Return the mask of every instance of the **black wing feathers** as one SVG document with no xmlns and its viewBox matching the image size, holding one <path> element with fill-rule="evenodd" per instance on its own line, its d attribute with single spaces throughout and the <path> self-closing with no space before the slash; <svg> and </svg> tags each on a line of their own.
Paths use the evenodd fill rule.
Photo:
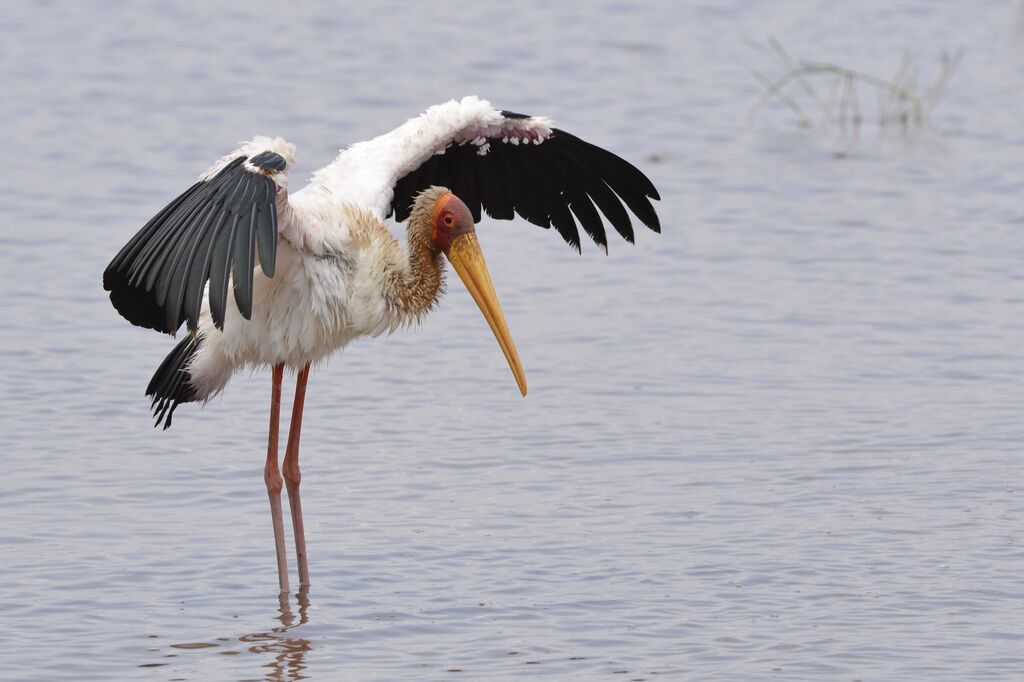
<svg viewBox="0 0 1024 682">
<path fill-rule="evenodd" d="M 494 171 L 481 173 L 481 187 L 482 195 L 485 199 L 485 210 L 492 218 L 510 220 L 515 217 L 514 208 L 510 196 L 507 183 L 503 181 L 504 176 L 499 168 Z M 479 220 L 480 216 L 474 214 L 474 220 Z"/>
<path fill-rule="evenodd" d="M 251 316 L 251 307 L 253 276 L 253 265 L 255 254 L 253 240 L 256 230 L 255 215 L 251 215 L 247 221 L 236 215 L 233 220 L 238 224 L 234 227 L 235 234 L 232 276 L 234 284 L 234 293 L 235 301 L 242 315 L 248 320 Z"/>
<path fill-rule="evenodd" d="M 278 231 L 276 210 L 272 207 L 268 210 L 255 204 L 253 210 L 258 213 L 258 220 L 256 233 L 259 258 L 263 272 L 269 277 L 273 277 L 275 272 L 277 237 Z"/>
<path fill-rule="evenodd" d="M 558 129 L 552 129 L 551 135 L 538 144 L 526 139 L 520 144 L 490 138 L 486 153 L 481 155 L 478 146 L 472 143 L 450 144 L 443 154 L 436 154 L 396 182 L 391 209 L 399 222 L 408 218 L 415 195 L 433 185 L 445 185 L 465 202 L 477 221 L 482 210 L 495 219 L 512 219 L 516 213 L 531 222 L 546 228 L 553 227 L 573 248 L 580 249 L 579 225 L 599 245 L 607 250 L 606 220 L 628 242 L 634 242 L 634 232 L 627 208 L 645 225 L 655 232 L 660 232 L 660 222 L 651 200 L 661 199 L 652 182 L 636 167 L 615 154 Z M 513 120 L 531 118 L 526 115 L 502 110 L 503 118 Z"/>
<path fill-rule="evenodd" d="M 164 421 L 164 430 L 171 425 L 173 413 L 179 403 L 196 401 L 198 397 L 190 383 L 191 377 L 189 365 L 201 346 L 203 337 L 190 335 L 184 338 L 166 357 L 158 368 L 147 386 L 146 395 L 152 397 L 151 408 L 157 425 Z"/>
<path fill-rule="evenodd" d="M 233 219 L 229 228 L 219 231 L 211 258 L 209 278 L 210 283 L 209 292 L 211 315 L 215 321 L 224 319 L 230 270 L 234 232 L 236 224 Z"/>
<path fill-rule="evenodd" d="M 169 204 L 140 230 L 115 257 L 104 272 L 104 284 L 116 309 L 133 324 L 174 334 L 184 320 L 191 331 L 197 328 L 205 288 L 208 279 L 211 316 L 218 329 L 224 326 L 229 277 L 233 279 L 235 300 L 244 317 L 251 317 L 253 276 L 257 252 L 263 273 L 272 278 L 275 269 L 277 236 L 276 183 L 267 173 L 286 171 L 286 160 L 277 153 L 265 151 L 253 156 L 246 165 L 246 156 L 236 157 L 213 177 L 195 184 Z M 264 172 L 256 172 L 247 165 L 253 166 Z"/>
</svg>

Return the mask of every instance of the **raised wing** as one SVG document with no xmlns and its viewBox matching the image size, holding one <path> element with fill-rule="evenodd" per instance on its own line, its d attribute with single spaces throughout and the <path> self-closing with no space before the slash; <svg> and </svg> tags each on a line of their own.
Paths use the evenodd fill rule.
<svg viewBox="0 0 1024 682">
<path fill-rule="evenodd" d="M 460 100 L 437 105 L 393 131 L 343 151 L 336 161 L 318 172 L 315 179 L 342 198 L 376 211 L 381 218 L 394 214 L 398 221 L 406 220 L 415 195 L 433 185 L 446 186 L 465 202 L 479 222 L 482 210 L 495 219 L 512 219 L 516 214 L 544 228 L 554 227 L 567 243 L 580 250 L 578 223 L 596 243 L 607 249 L 607 236 L 602 216 L 630 243 L 635 236 L 627 208 L 649 228 L 660 233 L 660 222 L 650 199 L 660 198 L 653 184 L 642 172 L 619 156 L 554 127 L 548 119 L 498 110 L 474 96 Z"/>
<path fill-rule="evenodd" d="M 280 138 L 256 138 L 215 164 L 200 180 L 164 208 L 125 245 L 106 268 L 102 281 L 116 310 L 132 324 L 174 334 L 184 320 L 190 330 L 196 330 L 208 281 L 210 312 L 216 327 L 223 328 L 229 281 L 240 313 L 247 319 L 251 317 L 254 270 L 258 253 L 261 270 L 269 277 L 274 275 L 278 228 L 276 198 L 279 188 L 287 188 L 287 170 L 294 159 L 294 147 Z"/>
</svg>

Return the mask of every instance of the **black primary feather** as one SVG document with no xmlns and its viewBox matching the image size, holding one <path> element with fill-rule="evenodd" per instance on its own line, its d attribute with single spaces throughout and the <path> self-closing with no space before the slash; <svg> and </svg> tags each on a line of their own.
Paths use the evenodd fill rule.
<svg viewBox="0 0 1024 682">
<path fill-rule="evenodd" d="M 634 234 L 629 215 L 622 203 L 596 172 L 593 167 L 584 163 L 557 145 L 553 145 L 552 150 L 558 153 L 567 173 L 580 177 L 582 186 L 606 219 L 611 222 L 616 231 L 629 243 L 634 243 Z"/>
<path fill-rule="evenodd" d="M 170 427 L 174 411 L 179 404 L 198 400 L 198 396 L 190 382 L 191 376 L 187 368 L 201 347 L 202 339 L 197 335 L 190 335 L 180 341 L 161 363 L 147 386 L 146 395 L 151 397 L 151 407 L 153 415 L 156 420 L 154 427 L 162 423 L 165 430 Z"/>
<path fill-rule="evenodd" d="M 255 234 L 256 230 L 255 215 L 246 220 L 236 215 L 235 220 L 239 222 L 235 230 L 234 254 L 232 264 L 232 278 L 234 286 L 234 298 L 240 312 L 245 319 L 251 319 L 253 275 L 255 252 Z"/>
<path fill-rule="evenodd" d="M 246 156 L 238 156 L 211 178 L 195 184 L 170 203 L 142 228 L 117 254 L 104 272 L 103 283 L 116 310 L 133 324 L 173 334 L 186 320 L 190 331 L 197 329 L 206 282 L 210 281 L 210 306 L 215 325 L 223 329 L 228 283 L 232 281 L 236 303 L 245 318 L 251 317 L 253 271 L 258 250 L 261 268 L 269 278 L 275 272 L 278 229 L 275 201 L 277 187 L 272 177 L 246 168 Z M 285 159 L 275 152 L 265 151 L 253 156 L 248 163 L 270 173 L 283 172 L 287 167 Z"/>
<path fill-rule="evenodd" d="M 481 199 L 482 206 L 488 215 L 496 219 L 514 219 L 515 213 L 506 186 L 501 180 L 498 172 L 488 172 L 482 160 L 478 167 L 478 171 L 480 175 Z"/>
<path fill-rule="evenodd" d="M 211 260 L 209 279 L 209 296 L 211 316 L 217 329 L 223 329 L 230 269 L 231 245 L 233 241 L 234 221 L 229 229 L 220 231 L 216 240 Z"/>
<path fill-rule="evenodd" d="M 201 187 L 202 182 L 197 182 L 191 187 L 166 206 L 137 233 L 129 241 L 114 258 L 111 263 L 110 267 L 119 267 L 125 260 L 136 256 L 146 243 L 161 226 L 166 217 L 185 201 L 195 194 L 196 190 Z"/>
<path fill-rule="evenodd" d="M 261 210 L 259 206 L 254 205 L 250 217 L 250 224 L 255 223 L 256 231 L 257 253 L 264 273 L 269 277 L 273 277 L 276 254 L 276 231 L 271 220 L 272 211 L 268 213 L 265 209 Z"/>
</svg>

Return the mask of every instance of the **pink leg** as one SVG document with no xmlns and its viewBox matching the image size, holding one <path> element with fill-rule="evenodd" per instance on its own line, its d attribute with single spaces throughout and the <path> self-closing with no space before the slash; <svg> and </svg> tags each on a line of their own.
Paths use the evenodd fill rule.
<svg viewBox="0 0 1024 682">
<path fill-rule="evenodd" d="M 282 478 L 278 466 L 278 446 L 280 411 L 283 372 L 284 368 L 283 363 L 273 366 L 272 375 L 272 396 L 268 442 L 268 450 L 264 476 L 270 502 L 275 542 L 280 592 L 287 593 L 289 589 L 288 574 L 281 502 Z"/>
<path fill-rule="evenodd" d="M 299 448 L 305 391 L 310 367 L 308 363 L 297 375 L 296 389 L 283 468 L 284 477 L 287 487 L 294 532 L 300 587 L 309 586 L 309 576 L 299 488 L 301 480 L 301 474 L 299 466 Z"/>
</svg>

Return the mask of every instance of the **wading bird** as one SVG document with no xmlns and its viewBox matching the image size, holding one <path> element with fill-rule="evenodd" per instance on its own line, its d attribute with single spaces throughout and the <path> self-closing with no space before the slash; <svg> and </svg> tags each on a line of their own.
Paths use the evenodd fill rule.
<svg viewBox="0 0 1024 682">
<path fill-rule="evenodd" d="M 474 96 L 437 105 L 389 133 L 347 148 L 298 192 L 288 193 L 288 173 L 294 162 L 294 147 L 280 138 L 256 137 L 221 159 L 145 225 L 111 261 L 102 278 L 115 309 L 132 324 L 174 335 L 184 321 L 189 331 L 157 369 L 146 391 L 157 423 L 169 428 L 175 408 L 183 402 L 206 401 L 222 390 L 235 370 L 271 366 L 272 392 L 265 478 L 272 514 L 280 589 L 289 590 L 281 499 L 282 485 L 287 485 L 301 586 L 309 583 L 300 495 L 299 442 L 305 391 L 310 367 L 358 337 L 381 334 L 418 320 L 435 306 L 443 291 L 445 259 L 453 266 L 490 326 L 522 392 L 527 392 L 525 377 L 474 231 L 482 210 L 495 219 L 522 218 L 546 228 L 553 227 L 573 248 L 581 249 L 577 221 L 596 243 L 607 248 L 603 216 L 627 242 L 635 238 L 627 208 L 649 229 L 661 231 L 651 200 L 660 198 L 649 178 L 620 157 L 552 126 L 548 119 L 503 111 Z M 282 374 L 286 366 L 298 374 L 283 469 L 277 465 Z M 393 215 L 398 222 L 408 220 L 406 244 L 395 239 L 383 221 Z"/>
</svg>

